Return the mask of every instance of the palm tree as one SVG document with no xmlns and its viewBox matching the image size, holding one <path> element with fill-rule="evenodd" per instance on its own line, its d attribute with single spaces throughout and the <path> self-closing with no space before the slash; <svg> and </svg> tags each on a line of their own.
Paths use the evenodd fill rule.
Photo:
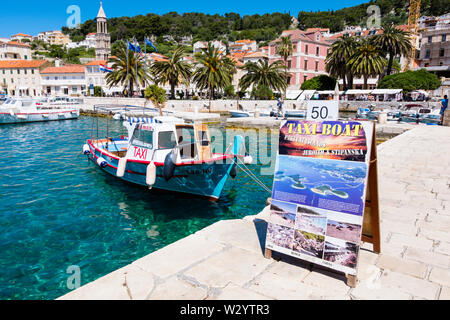
<svg viewBox="0 0 450 320">
<path fill-rule="evenodd" d="M 179 85 L 180 82 L 188 83 L 192 75 L 191 64 L 183 59 L 187 54 L 184 47 L 180 46 L 174 50 L 171 58 L 166 61 L 160 61 L 154 62 L 150 69 L 153 74 L 157 83 L 169 83 L 171 87 L 171 99 L 175 99 L 175 87 Z"/>
<path fill-rule="evenodd" d="M 285 78 L 287 81 L 288 77 L 287 73 L 288 71 L 287 64 L 287 60 L 293 53 L 293 47 L 292 42 L 290 38 L 290 36 L 283 36 L 279 39 L 281 40 L 281 44 L 277 47 L 276 52 L 278 54 L 282 57 L 285 65 L 286 66 L 285 71 Z M 287 89 L 287 85 L 286 87 L 285 91 Z M 285 94 L 286 96 L 286 91 Z"/>
<path fill-rule="evenodd" d="M 361 39 L 358 47 L 353 55 L 349 60 L 347 64 L 349 68 L 350 67 L 353 74 L 362 76 L 364 79 L 364 89 L 368 89 L 367 81 L 370 76 L 378 76 L 383 72 L 386 62 L 385 58 L 383 58 L 381 51 L 371 43 L 371 41 L 367 39 Z"/>
<path fill-rule="evenodd" d="M 223 89 L 230 85 L 232 81 L 233 75 L 236 71 L 236 67 L 234 61 L 227 57 L 210 43 L 209 43 L 207 48 L 202 49 L 201 53 L 196 55 L 195 58 L 197 63 L 197 67 L 193 75 L 193 80 L 201 91 L 202 90 L 208 89 L 210 102 L 209 105 L 209 109 L 211 109 L 211 99 L 214 99 L 214 94 L 216 89 Z"/>
<path fill-rule="evenodd" d="M 390 75 L 392 71 L 393 67 L 394 58 L 397 56 L 405 56 L 409 55 L 412 49 L 412 46 L 410 37 L 410 33 L 399 29 L 393 25 L 387 25 L 382 28 L 383 33 L 374 36 L 372 39 L 373 44 L 379 48 L 382 52 L 389 56 L 388 64 L 387 66 L 386 75 Z"/>
<path fill-rule="evenodd" d="M 146 77 L 145 76 L 145 72 L 144 59 L 134 52 L 123 47 L 117 50 L 117 55 L 111 58 L 107 63 L 112 63 L 113 72 L 106 75 L 105 77 L 107 84 L 111 87 L 117 85 L 122 85 L 124 88 L 124 93 L 126 92 L 128 96 L 132 96 L 133 89 L 135 84 L 139 87 L 139 85 L 144 86 Z M 128 60 L 127 57 L 127 52 L 128 54 Z"/>
<path fill-rule="evenodd" d="M 266 60 L 260 60 L 256 63 L 252 62 L 248 62 L 241 68 L 247 72 L 240 80 L 239 85 L 244 91 L 252 85 L 255 87 L 265 86 L 269 88 L 274 91 L 283 92 L 287 88 L 286 75 L 286 66 L 280 61 L 275 61 L 271 64 Z"/>
<path fill-rule="evenodd" d="M 326 70 L 330 75 L 343 80 L 344 90 L 346 90 L 353 87 L 353 75 L 351 69 L 347 64 L 349 60 L 354 54 L 358 44 L 357 39 L 353 37 L 341 37 L 336 41 L 332 44 L 330 51 L 327 56 L 326 61 Z"/>
</svg>

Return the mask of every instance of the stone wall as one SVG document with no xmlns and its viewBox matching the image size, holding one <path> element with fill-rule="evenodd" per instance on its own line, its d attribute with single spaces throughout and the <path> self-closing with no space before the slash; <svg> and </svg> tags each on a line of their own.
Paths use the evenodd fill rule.
<svg viewBox="0 0 450 320">
<path fill-rule="evenodd" d="M 368 107 L 375 104 L 375 109 L 398 109 L 399 106 L 403 106 L 409 104 L 419 104 L 424 107 L 439 108 L 440 102 L 381 102 L 359 101 L 340 101 L 340 111 L 346 111 L 353 112 L 357 111 L 359 107 Z M 170 100 L 166 102 L 166 108 L 175 110 L 190 111 L 194 111 L 196 107 L 199 112 L 208 112 L 209 100 Z M 142 98 L 101 98 L 89 97 L 84 99 L 86 105 L 89 106 L 105 104 L 144 106 L 146 100 Z M 256 108 L 263 108 L 267 109 L 271 107 L 276 107 L 277 101 L 273 100 L 240 100 L 239 103 L 242 108 L 246 110 L 252 110 Z M 216 100 L 211 102 L 211 111 L 216 112 L 225 112 L 229 110 L 237 109 L 237 100 Z M 284 109 L 306 109 L 307 101 L 303 101 L 285 100 Z M 147 107 L 153 107 L 152 103 L 148 102 Z"/>
<path fill-rule="evenodd" d="M 443 125 L 446 126 L 450 126 L 450 109 L 447 109 L 444 114 Z"/>
</svg>

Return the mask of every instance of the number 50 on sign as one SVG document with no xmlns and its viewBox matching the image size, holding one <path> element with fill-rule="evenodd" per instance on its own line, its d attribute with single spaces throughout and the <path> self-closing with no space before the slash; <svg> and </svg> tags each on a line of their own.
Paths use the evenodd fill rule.
<svg viewBox="0 0 450 320">
<path fill-rule="evenodd" d="M 339 116 L 339 101 L 327 100 L 311 100 L 307 102 L 307 109 L 306 120 L 319 121 L 337 121 Z"/>
</svg>

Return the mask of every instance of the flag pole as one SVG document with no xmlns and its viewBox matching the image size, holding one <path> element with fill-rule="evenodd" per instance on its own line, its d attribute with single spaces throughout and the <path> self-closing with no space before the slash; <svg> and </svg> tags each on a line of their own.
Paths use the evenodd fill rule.
<svg viewBox="0 0 450 320">
<path fill-rule="evenodd" d="M 126 82 L 127 88 L 127 94 L 129 97 L 129 40 L 127 40 L 126 46 L 127 62 L 127 75 L 126 80 L 127 84 Z"/>
<path fill-rule="evenodd" d="M 145 68 L 145 78 L 144 89 L 146 89 L 147 83 L 147 55 L 146 57 L 147 53 L 146 48 L 147 42 L 147 38 L 145 35 L 144 42 L 144 50 L 145 52 L 144 56 Z"/>
<path fill-rule="evenodd" d="M 138 70 L 137 66 L 138 54 L 137 49 L 138 51 L 138 45 L 136 37 L 135 38 L 135 74 L 136 80 L 135 78 L 136 86 L 136 91 L 139 92 L 139 88 L 138 75 Z"/>
</svg>

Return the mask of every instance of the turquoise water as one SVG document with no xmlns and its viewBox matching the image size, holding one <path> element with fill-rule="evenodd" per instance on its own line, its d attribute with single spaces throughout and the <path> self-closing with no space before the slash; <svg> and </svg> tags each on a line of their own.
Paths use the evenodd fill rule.
<svg viewBox="0 0 450 320">
<path fill-rule="evenodd" d="M 65 272 L 69 266 L 75 265 L 81 268 L 81 286 L 128 264 L 137 259 L 191 234 L 219 220 L 240 218 L 244 216 L 257 213 L 264 208 L 267 199 L 270 195 L 245 174 L 239 171 L 235 180 L 229 179 L 220 200 L 216 202 L 162 193 L 154 194 L 143 188 L 124 183 L 101 171 L 80 154 L 82 146 L 92 133 L 93 118 L 82 117 L 78 120 L 0 126 L 0 154 L 4 155 L 0 163 L 0 264 L 3 270 L 0 274 L 0 299 L 54 299 L 70 291 L 66 284 L 69 275 Z M 251 169 L 270 189 L 273 181 L 273 175 L 260 175 L 261 165 L 251 165 Z M 126 134 L 119 122 L 109 122 L 111 132 L 118 134 Z M 262 141 L 265 149 L 270 142 Z M 100 125 L 105 125 L 105 119 L 100 119 Z"/>
</svg>

